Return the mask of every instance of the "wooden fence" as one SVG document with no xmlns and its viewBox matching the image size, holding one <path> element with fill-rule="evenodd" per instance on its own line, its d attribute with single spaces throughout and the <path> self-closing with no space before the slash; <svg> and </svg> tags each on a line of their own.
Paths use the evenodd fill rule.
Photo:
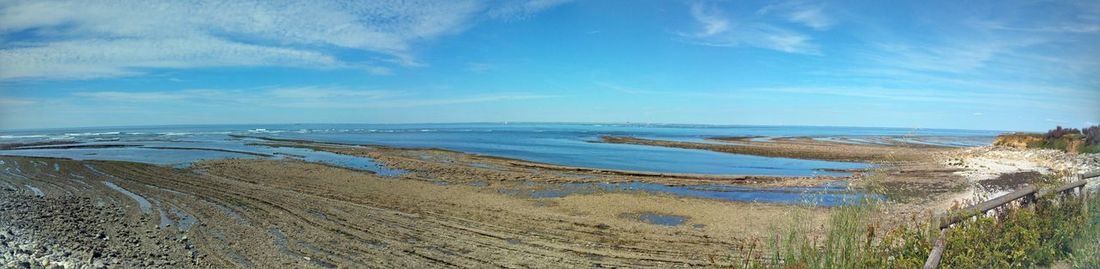
<svg viewBox="0 0 1100 269">
<path fill-rule="evenodd" d="M 935 242 L 923 268 L 928 269 L 932 269 L 937 268 L 945 250 L 946 230 L 958 222 L 980 215 L 984 214 L 991 210 L 1001 207 L 1016 201 L 1021 201 L 1022 204 L 1026 205 L 1031 203 L 1042 197 L 1053 194 L 1059 195 L 1079 189 L 1083 199 L 1087 199 L 1087 193 L 1084 189 L 1090 178 L 1100 177 L 1100 171 L 1094 171 L 1080 175 L 1079 180 L 1065 184 L 1053 189 L 1039 191 L 1035 186 L 1027 186 L 1012 192 L 978 204 L 973 205 L 957 211 L 944 213 L 935 219 L 939 221 L 940 234 Z M 1087 202 L 1083 209 L 1086 215 L 1088 211 Z"/>
</svg>

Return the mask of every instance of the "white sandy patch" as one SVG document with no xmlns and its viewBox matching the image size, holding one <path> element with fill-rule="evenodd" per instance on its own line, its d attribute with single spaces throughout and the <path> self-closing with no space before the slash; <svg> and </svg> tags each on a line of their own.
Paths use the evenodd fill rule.
<svg viewBox="0 0 1100 269">
<path fill-rule="evenodd" d="M 1057 172 L 1075 174 L 1100 168 L 1100 154 L 1070 154 L 1055 150 L 1028 149 L 1024 150 L 1000 147 L 979 147 L 964 150 L 947 162 L 949 166 L 966 169 L 955 174 L 963 176 L 972 182 L 993 179 L 1003 174 L 1034 171 L 1045 175 Z"/>
<path fill-rule="evenodd" d="M 1008 190 L 989 191 L 980 189 L 979 181 L 994 179 L 1005 174 L 1023 172 L 1037 172 L 1044 175 L 1058 173 L 1075 174 L 1100 169 L 1100 154 L 1068 154 L 1057 150 L 1019 149 L 987 146 L 983 147 L 970 148 L 962 150 L 946 161 L 947 167 L 960 168 L 964 170 L 954 173 L 967 179 L 972 185 L 969 190 L 958 194 L 946 200 L 948 206 L 958 201 L 978 199 L 983 200 L 1006 194 Z"/>
</svg>

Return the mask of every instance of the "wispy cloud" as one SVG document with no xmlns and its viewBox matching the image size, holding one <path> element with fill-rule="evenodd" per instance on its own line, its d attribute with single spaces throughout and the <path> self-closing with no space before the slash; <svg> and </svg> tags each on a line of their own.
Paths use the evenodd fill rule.
<svg viewBox="0 0 1100 269">
<path fill-rule="evenodd" d="M 523 19 L 533 16 L 535 14 L 543 11 L 572 1 L 573 0 L 530 0 L 526 1 L 504 1 L 499 5 L 490 9 L 486 12 L 489 17 L 496 19 L 512 20 Z"/>
<path fill-rule="evenodd" d="M 101 91 L 97 92 L 78 92 L 73 94 L 74 96 L 108 100 L 112 101 L 135 102 L 166 101 L 181 100 L 194 96 L 181 92 L 131 92 L 109 91 Z"/>
<path fill-rule="evenodd" d="M 791 20 L 819 30 L 827 29 L 833 25 L 834 21 L 822 12 L 823 7 L 819 6 L 817 7 L 812 7 L 794 11 L 787 17 Z"/>
<path fill-rule="evenodd" d="M 750 46 L 792 53 L 809 54 L 819 54 L 819 49 L 810 36 L 772 23 L 767 16 L 767 12 L 763 12 L 736 19 L 715 5 L 704 2 L 696 2 L 690 5 L 690 13 L 698 25 L 695 31 L 679 35 L 692 43 L 702 45 L 724 47 Z M 801 23 L 805 23 L 824 28 L 833 23 L 817 10 L 806 10 L 799 14 L 792 15 L 791 20 Z"/>
<path fill-rule="evenodd" d="M 327 99 L 350 98 L 379 99 L 400 96 L 401 92 L 382 90 L 355 90 L 339 88 L 325 87 L 301 87 L 297 88 L 281 88 L 269 90 L 266 92 L 274 97 L 280 98 L 297 99 Z"/>
<path fill-rule="evenodd" d="M 312 66 L 331 67 L 344 65 L 331 56 L 310 51 L 244 44 L 202 37 L 183 39 L 128 39 L 69 41 L 45 43 L 39 46 L 7 49 L 0 50 L 0 62 L 4 66 L 0 71 L 0 79 L 43 77 L 61 79 L 77 79 L 131 75 L 141 73 L 143 68 L 177 68 L 235 66 Z"/>
<path fill-rule="evenodd" d="M 801 24 L 819 30 L 826 30 L 835 24 L 836 20 L 825 12 L 825 4 L 821 3 L 816 4 L 796 1 L 791 1 L 766 6 L 758 10 L 757 14 L 761 15 L 770 14 L 776 14 L 783 17 L 790 22 Z"/>
<path fill-rule="evenodd" d="M 858 98 L 909 103 L 917 102 L 933 104 L 956 104 L 980 106 L 990 108 L 1013 108 L 1021 110 L 1030 110 L 1041 109 L 1079 113 L 1088 113 L 1092 108 L 1080 106 L 1068 106 L 1064 104 L 1075 104 L 1075 97 L 1063 96 L 1054 99 L 1025 92 L 998 92 L 954 91 L 942 88 L 929 87 L 925 88 L 852 87 L 786 87 L 760 88 L 743 91 L 747 93 L 768 93 L 781 94 L 789 97 L 801 95 L 824 95 L 845 97 L 849 99 Z"/>
<path fill-rule="evenodd" d="M 472 63 L 467 63 L 466 70 L 476 73 L 485 73 L 495 68 L 497 66 L 494 64 L 487 63 L 481 62 L 470 62 Z"/>
<path fill-rule="evenodd" d="M 23 106 L 37 104 L 37 102 L 31 100 L 11 98 L 0 98 L 0 106 L 6 107 Z"/>
<path fill-rule="evenodd" d="M 381 102 L 370 104 L 370 107 L 379 108 L 392 108 L 415 107 L 449 105 L 508 101 L 530 100 L 562 97 L 555 95 L 527 94 L 506 93 L 501 94 L 494 94 L 470 96 L 466 97 L 448 98 L 406 99 L 408 100 L 394 100 L 386 102 Z"/>
<path fill-rule="evenodd" d="M 242 105 L 286 108 L 337 109 L 401 108 L 524 100 L 554 98 L 559 96 L 513 92 L 492 93 L 462 96 L 430 97 L 406 91 L 361 89 L 327 86 L 315 87 L 282 87 L 261 89 L 235 90 L 198 89 L 169 91 L 144 91 L 140 92 L 112 91 L 76 92 L 71 95 L 79 99 L 92 98 L 102 101 L 142 104 L 157 103 L 168 105 L 237 106 Z"/>
<path fill-rule="evenodd" d="M 392 71 L 381 64 L 390 63 L 405 67 L 425 65 L 416 58 L 412 48 L 414 43 L 464 31 L 477 21 L 481 14 L 500 19 L 528 16 L 565 2 L 541 0 L 497 2 L 470 0 L 442 1 L 321 1 L 299 2 L 209 0 L 200 1 L 134 0 L 108 1 L 47 1 L 6 1 L 0 4 L 0 37 L 19 34 L 22 39 L 0 45 L 0 79 L 36 78 L 61 79 L 109 77 L 142 74 L 146 68 L 180 68 L 234 66 L 285 66 L 311 68 L 357 68 L 372 74 L 387 74 Z M 381 61 L 351 62 L 335 57 L 330 48 L 348 49 L 380 55 Z"/>
</svg>

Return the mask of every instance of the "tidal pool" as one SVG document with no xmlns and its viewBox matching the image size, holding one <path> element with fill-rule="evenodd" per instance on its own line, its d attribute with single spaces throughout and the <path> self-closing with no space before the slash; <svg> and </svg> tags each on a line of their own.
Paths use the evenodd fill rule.
<svg viewBox="0 0 1100 269">
<path fill-rule="evenodd" d="M 660 214 L 648 212 L 642 212 L 644 213 L 632 214 L 624 214 L 624 217 L 637 219 L 644 222 L 657 225 L 670 226 L 678 226 L 684 224 L 686 220 L 684 216 Z"/>
<path fill-rule="evenodd" d="M 572 195 L 584 195 L 605 192 L 628 192 L 635 191 L 670 194 L 683 197 L 712 199 L 741 202 L 753 202 L 783 204 L 800 204 L 829 207 L 847 205 L 859 203 L 865 199 L 884 200 L 885 196 L 866 194 L 848 188 L 843 182 L 827 184 L 813 187 L 756 187 L 725 184 L 715 184 L 684 186 L 672 186 L 660 184 L 637 182 L 627 183 L 562 183 L 558 184 L 538 183 L 528 183 L 524 187 L 500 190 L 502 193 L 535 198 L 557 198 Z"/>
</svg>

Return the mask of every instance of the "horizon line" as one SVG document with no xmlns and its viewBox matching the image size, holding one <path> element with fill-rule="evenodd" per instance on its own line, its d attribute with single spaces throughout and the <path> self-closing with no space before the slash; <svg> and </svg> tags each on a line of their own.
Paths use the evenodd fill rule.
<svg viewBox="0 0 1100 269">
<path fill-rule="evenodd" d="M 429 125 L 487 124 L 566 124 L 589 125 L 646 125 L 685 126 L 689 125 L 713 127 L 823 127 L 846 128 L 887 129 L 938 130 L 969 131 L 1000 132 L 1004 133 L 1019 132 L 1039 132 L 1037 131 L 1015 130 L 995 130 L 952 128 L 918 127 L 876 126 L 823 125 L 793 124 L 788 125 L 780 124 L 727 124 L 705 123 L 679 123 L 657 122 L 591 122 L 569 121 L 463 121 L 459 122 L 389 122 L 383 123 L 355 122 L 306 122 L 284 123 L 211 123 L 197 124 L 191 123 L 146 125 L 148 124 L 120 125 L 82 126 L 62 127 L 22 128 L 0 128 L 0 132 L 9 132 L 32 131 L 113 128 L 138 128 L 161 127 L 208 126 L 231 126 L 236 125 L 247 126 L 252 125 L 256 126 L 269 125 L 414 125 L 418 124 Z"/>
</svg>

